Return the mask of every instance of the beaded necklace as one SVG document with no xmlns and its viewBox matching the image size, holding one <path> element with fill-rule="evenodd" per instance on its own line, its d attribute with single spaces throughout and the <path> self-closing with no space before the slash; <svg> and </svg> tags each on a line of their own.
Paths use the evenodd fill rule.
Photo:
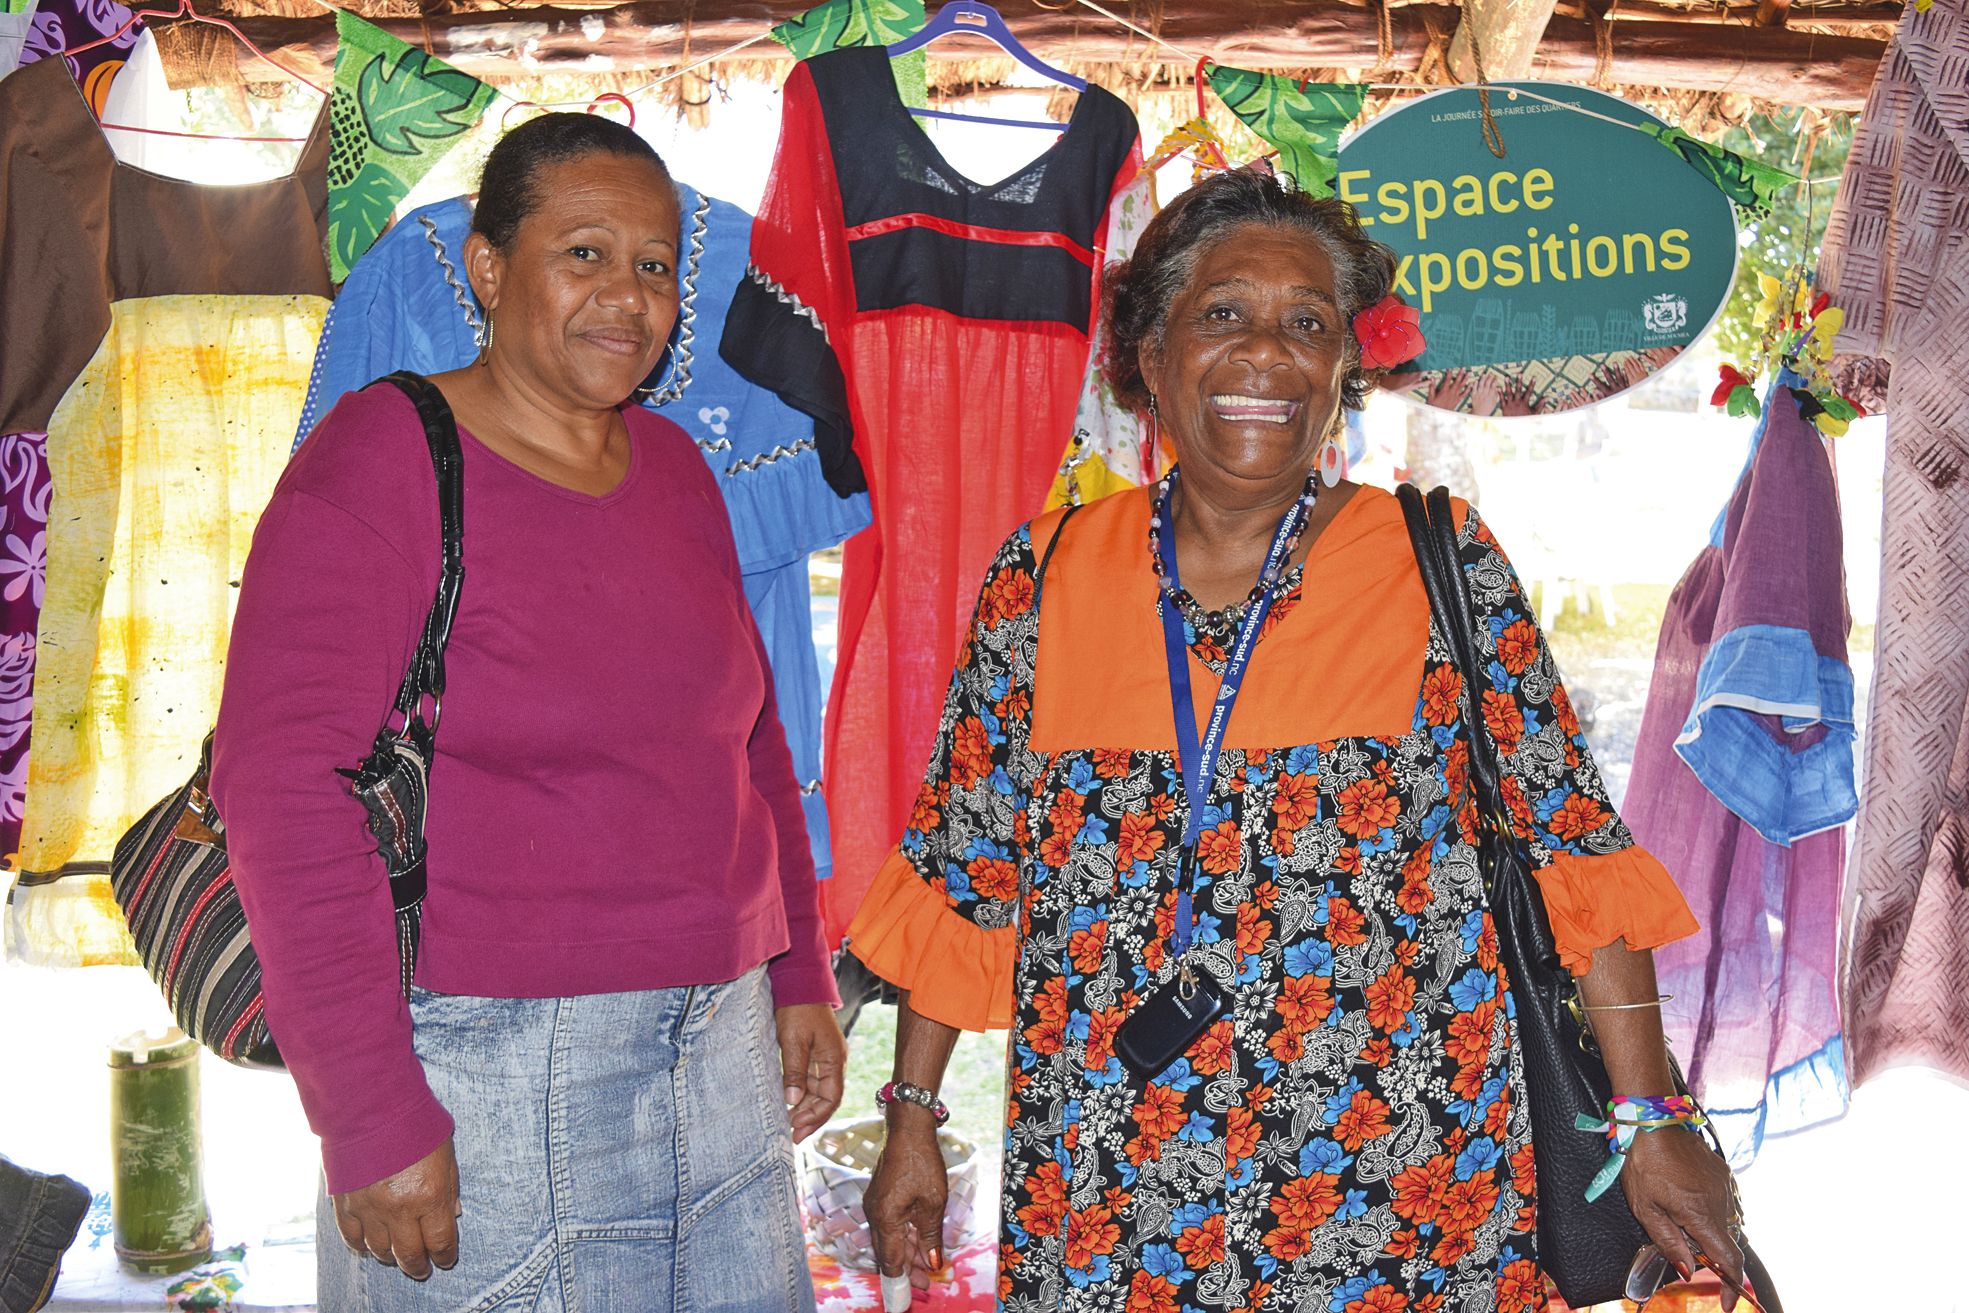
<svg viewBox="0 0 1969 1313">
<path fill-rule="evenodd" d="M 1173 467 L 1160 483 L 1149 527 L 1149 543 L 1152 561 L 1162 595 L 1173 603 L 1199 639 L 1212 638 L 1221 646 L 1235 633 L 1249 607 L 1269 592 L 1276 598 L 1290 592 L 1303 578 L 1303 563 L 1281 574 L 1262 574 L 1244 600 L 1217 611 L 1206 611 L 1187 589 L 1179 586 L 1170 576 L 1162 550 L 1162 532 L 1167 518 L 1173 522 L 1171 506 L 1181 467 Z M 1308 474 L 1307 481 L 1291 512 L 1294 522 L 1283 559 L 1290 560 L 1309 521 L 1320 489 L 1317 470 Z"/>
</svg>

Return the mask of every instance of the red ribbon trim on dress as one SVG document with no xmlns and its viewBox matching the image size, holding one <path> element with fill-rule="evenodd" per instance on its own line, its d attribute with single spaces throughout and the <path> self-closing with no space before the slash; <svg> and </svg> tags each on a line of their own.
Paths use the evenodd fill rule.
<svg viewBox="0 0 1969 1313">
<path fill-rule="evenodd" d="M 848 228 L 844 236 L 848 241 L 888 234 L 908 228 L 927 228 L 956 238 L 1023 246 L 1049 246 L 1064 250 L 1091 269 L 1096 263 L 1094 253 L 1063 234 L 1000 229 L 958 222 L 923 213 L 908 213 L 871 221 Z"/>
</svg>

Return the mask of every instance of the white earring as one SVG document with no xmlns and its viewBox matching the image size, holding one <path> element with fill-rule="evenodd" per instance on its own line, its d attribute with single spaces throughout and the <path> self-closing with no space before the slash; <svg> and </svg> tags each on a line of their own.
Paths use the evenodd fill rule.
<svg viewBox="0 0 1969 1313">
<path fill-rule="evenodd" d="M 1322 484 L 1329 489 L 1336 486 L 1343 476 L 1345 463 L 1340 438 L 1336 436 L 1322 444 L 1318 465 Z"/>
</svg>

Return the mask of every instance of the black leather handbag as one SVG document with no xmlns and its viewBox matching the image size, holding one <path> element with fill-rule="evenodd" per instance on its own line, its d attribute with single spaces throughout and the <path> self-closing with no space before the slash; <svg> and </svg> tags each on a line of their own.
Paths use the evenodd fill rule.
<svg viewBox="0 0 1969 1313">
<path fill-rule="evenodd" d="M 225 825 L 210 794 L 211 735 L 207 736 L 192 779 L 153 807 L 115 846 L 111 867 L 112 894 L 124 912 L 140 957 L 164 993 L 180 1028 L 230 1062 L 247 1067 L 277 1068 L 283 1064 L 265 1017 L 262 973 L 230 867 Z M 454 419 L 437 386 L 415 373 L 401 372 L 387 377 L 417 404 L 439 489 L 442 574 L 433 606 L 393 706 L 395 715 L 381 728 L 368 755 L 355 767 L 338 769 L 364 814 L 388 873 L 398 942 L 401 989 L 407 996 L 418 949 L 421 910 L 426 884 L 424 819 L 439 703 L 445 688 L 444 653 L 462 587 L 463 482 L 461 449 Z"/>
<path fill-rule="evenodd" d="M 1562 964 L 1525 848 L 1511 828 L 1503 802 L 1499 759 L 1481 717 L 1472 713 L 1470 673 L 1484 670 L 1447 488 L 1438 488 L 1425 498 L 1406 484 L 1397 491 L 1435 620 L 1464 676 L 1464 722 L 1470 738 L 1469 775 L 1481 820 L 1480 862 L 1515 1014 L 1529 1103 L 1537 1184 L 1537 1235 L 1540 1265 L 1572 1308 L 1622 1299 L 1639 1251 L 1651 1241 L 1618 1188 L 1588 1202 L 1585 1190 L 1607 1159 L 1606 1137 L 1576 1129 L 1577 1115 L 1602 1120 L 1613 1089 L 1606 1067 L 1583 1017 L 1575 979 Z M 1739 1234 L 1747 1274 L 1766 1313 L 1781 1308 L 1763 1266 Z M 1678 1093 L 1689 1092 L 1670 1055 Z M 1722 1155 L 1713 1131 L 1708 1132 L 1711 1149 Z"/>
</svg>

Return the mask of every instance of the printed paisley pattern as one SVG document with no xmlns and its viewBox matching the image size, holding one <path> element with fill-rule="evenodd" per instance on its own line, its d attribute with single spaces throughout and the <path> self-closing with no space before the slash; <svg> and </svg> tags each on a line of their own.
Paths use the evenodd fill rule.
<svg viewBox="0 0 1969 1313">
<path fill-rule="evenodd" d="M 1015 1029 L 1010 1050 L 999 1306 L 1010 1313 L 1169 1313 L 1207 1309 L 1389 1313 L 1546 1307 L 1533 1236 L 1533 1168 L 1512 1015 L 1481 890 L 1456 672 L 1434 631 L 1408 734 L 1222 753 L 1200 845 L 1198 960 L 1234 997 L 1234 1008 L 1173 1065 L 1145 1084 L 1114 1057 L 1114 1034 L 1135 1004 L 1172 973 L 1173 873 L 1187 808 L 1170 753 L 1111 750 L 1023 753 L 1036 641 L 1031 536 L 1023 528 L 999 550 L 951 686 L 932 762 L 901 851 L 956 912 L 989 930 L 1022 918 Z M 1515 573 L 1473 511 L 1462 534 L 1462 560 L 1485 625 L 1484 717 L 1507 755 L 1509 807 L 1540 864 L 1557 852 L 1610 853 L 1633 843 L 1609 803 Z"/>
<path fill-rule="evenodd" d="M 46 590 L 46 528 L 52 492 L 44 432 L 10 434 L 0 438 L 0 853 L 11 857 L 17 850 L 24 804 L 38 622 Z"/>
</svg>

